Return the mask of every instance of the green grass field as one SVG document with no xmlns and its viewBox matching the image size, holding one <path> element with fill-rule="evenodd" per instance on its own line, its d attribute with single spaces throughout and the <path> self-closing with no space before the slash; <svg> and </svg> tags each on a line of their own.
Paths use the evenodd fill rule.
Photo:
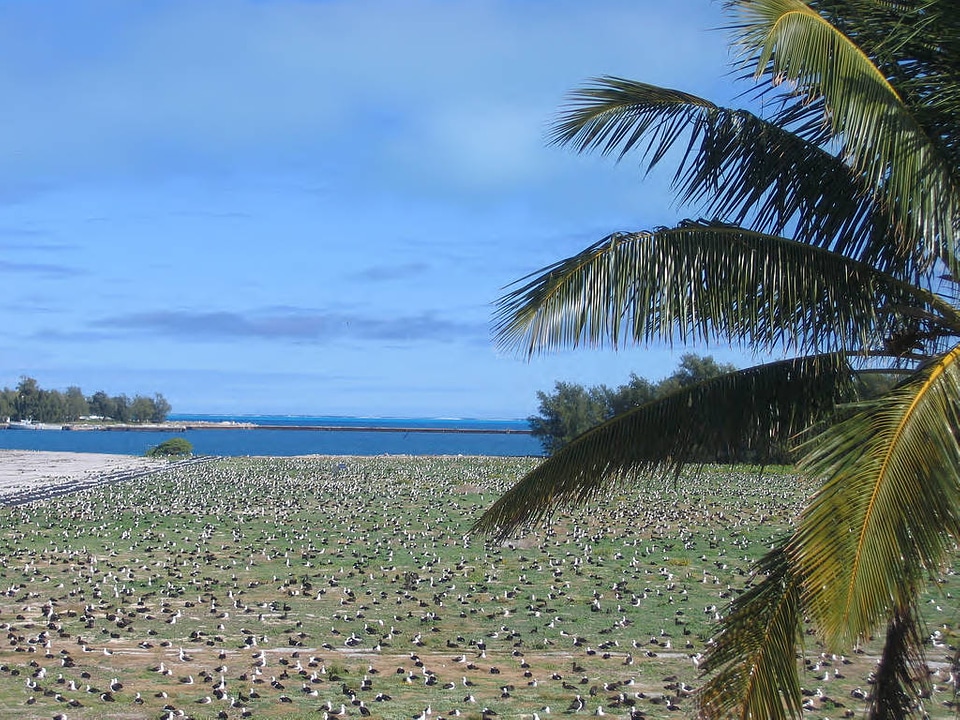
<svg viewBox="0 0 960 720">
<path fill-rule="evenodd" d="M 580 696 L 583 715 L 692 717 L 698 659 L 729 601 L 748 583 L 751 564 L 780 536 L 813 488 L 789 473 L 712 467 L 674 483 L 658 481 L 623 488 L 605 501 L 500 546 L 468 532 L 480 513 L 537 461 L 511 458 L 317 458 L 224 459 L 0 511 L 0 630 L 0 718 L 275 718 L 353 716 L 384 718 L 528 718 L 562 714 Z M 844 657 L 830 655 L 808 634 L 804 680 L 813 717 L 860 717 L 865 705 L 851 694 L 868 690 L 876 647 Z M 935 693 L 924 705 L 931 717 L 954 717 L 947 665 L 953 654 L 958 578 L 947 572 L 935 582 L 926 606 Z"/>
</svg>

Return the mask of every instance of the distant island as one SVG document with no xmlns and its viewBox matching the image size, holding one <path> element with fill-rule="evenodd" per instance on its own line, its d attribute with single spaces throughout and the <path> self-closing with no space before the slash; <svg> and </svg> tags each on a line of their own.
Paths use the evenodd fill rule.
<svg viewBox="0 0 960 720">
<path fill-rule="evenodd" d="M 15 388 L 4 387 L 0 394 L 0 420 L 5 420 L 8 427 L 42 429 L 70 424 L 78 426 L 112 424 L 137 425 L 165 423 L 172 408 L 168 401 L 158 392 L 151 397 L 137 394 L 131 398 L 124 394 L 112 396 L 101 390 L 88 396 L 77 386 L 68 387 L 65 392 L 41 388 L 36 379 L 23 375 Z"/>
</svg>

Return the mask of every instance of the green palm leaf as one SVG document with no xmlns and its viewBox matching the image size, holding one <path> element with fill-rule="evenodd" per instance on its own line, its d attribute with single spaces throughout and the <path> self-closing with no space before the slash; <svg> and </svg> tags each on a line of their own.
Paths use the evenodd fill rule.
<svg viewBox="0 0 960 720">
<path fill-rule="evenodd" d="M 614 77 L 604 77 L 573 93 L 553 128 L 553 142 L 584 152 L 594 150 L 621 158 L 635 149 L 648 161 L 648 171 L 667 157 L 680 159 L 674 179 L 680 202 L 697 204 L 706 216 L 726 218 L 739 225 L 748 221 L 755 230 L 779 235 L 790 223 L 796 227 L 795 240 L 833 249 L 861 260 L 884 259 L 879 268 L 902 258 L 891 252 L 886 229 L 874 226 L 883 219 L 873 215 L 873 203 L 846 162 L 820 146 L 831 142 L 821 120 L 797 127 L 810 112 L 810 105 L 801 106 L 801 113 L 778 124 L 764 120 L 744 110 L 730 110 L 683 92 Z M 669 152 L 685 136 L 687 140 L 680 156 Z"/>
<path fill-rule="evenodd" d="M 957 435 L 960 424 L 960 345 L 925 367 L 865 411 L 829 429 L 814 441 L 801 467 L 808 473 L 828 478 L 805 512 L 790 548 L 807 578 L 805 601 L 817 623 L 831 645 L 847 644 L 865 637 L 896 610 L 910 605 L 920 572 L 931 572 L 940 567 L 960 533 L 960 446 Z"/>
<path fill-rule="evenodd" d="M 701 674 L 712 674 L 711 678 L 700 690 L 698 700 L 701 716 L 707 718 L 735 718 L 765 720 L 784 720 L 802 714 L 801 693 L 796 654 L 799 645 L 802 614 L 801 583 L 782 547 L 777 547 L 758 562 L 756 571 L 764 577 L 734 601 L 700 667 Z"/>
<path fill-rule="evenodd" d="M 519 482 L 479 520 L 477 528 L 504 536 L 564 505 L 583 503 L 639 473 L 676 471 L 684 463 L 717 456 L 732 447 L 755 447 L 804 432 L 802 469 L 825 479 L 788 541 L 760 564 L 764 578 L 735 602 L 705 666 L 712 675 L 700 699 L 706 715 L 773 718 L 800 714 L 795 656 L 801 617 L 808 616 L 828 643 L 842 647 L 886 627 L 871 716 L 898 718 L 916 709 L 924 681 L 916 598 L 928 575 L 940 568 L 960 537 L 960 314 L 955 310 L 960 202 L 960 21 L 955 0 L 728 0 L 742 70 L 760 82 L 765 118 L 715 105 L 694 95 L 616 78 L 602 78 L 574 94 L 554 128 L 555 143 L 616 156 L 638 153 L 648 166 L 677 161 L 674 182 L 680 202 L 698 205 L 719 222 L 689 222 L 648 232 L 614 233 L 579 254 L 524 278 L 499 301 L 495 328 L 500 345 L 530 354 L 567 346 L 726 341 L 760 351 L 788 348 L 807 358 L 767 365 L 715 379 L 628 412 L 579 437 Z M 838 406 L 854 358 L 883 357 L 884 368 L 907 373 L 906 381 L 869 403 Z M 824 418 L 836 424 L 817 436 Z"/>
<path fill-rule="evenodd" d="M 870 720 L 898 720 L 917 714 L 920 709 L 919 699 L 929 690 L 930 684 L 927 665 L 924 660 L 923 645 L 918 609 L 913 605 L 904 609 L 896 609 L 888 623 L 882 655 L 875 674 L 874 688 L 870 702 L 869 714 Z"/>
<path fill-rule="evenodd" d="M 654 167 L 680 138 L 689 134 L 695 137 L 708 130 L 715 114 L 723 110 L 711 102 L 688 93 L 615 77 L 605 77 L 572 94 L 563 113 L 559 117 L 552 130 L 552 142 L 561 145 L 570 145 L 580 152 L 597 149 L 603 154 L 615 154 L 621 159 L 633 150 L 642 148 L 642 156 L 649 159 L 648 169 Z"/>
<path fill-rule="evenodd" d="M 740 18 L 735 41 L 746 51 L 744 64 L 754 67 L 755 77 L 769 77 L 775 84 L 790 83 L 803 98 L 823 97 L 827 111 L 825 118 L 835 135 L 842 139 L 844 158 L 878 192 L 878 197 L 896 222 L 913 227 L 906 238 L 923 242 L 928 258 L 942 258 L 952 270 L 956 270 L 955 246 L 960 208 L 960 187 L 955 169 L 946 159 L 936 139 L 930 135 L 872 59 L 846 35 L 801 0 L 732 0 L 727 4 Z"/>
<path fill-rule="evenodd" d="M 843 18 L 844 7 L 850 0 L 816 0 L 815 6 L 842 31 L 853 38 L 874 61 L 884 76 L 888 78 L 916 119 L 946 158 L 949 166 L 960 169 L 960 125 L 956 120 L 957 107 L 960 103 L 960 75 L 957 71 L 957 60 L 960 56 L 960 15 L 953 0 L 921 0 L 917 2 L 882 3 L 861 1 L 849 18 Z"/>
<path fill-rule="evenodd" d="M 927 323 L 959 325 L 953 307 L 928 292 L 837 254 L 792 241 L 719 224 L 690 223 L 649 232 L 615 233 L 577 255 L 538 272 L 498 302 L 495 332 L 502 347 L 530 353 L 567 346 L 658 342 L 704 342 L 718 337 L 759 350 L 796 347 L 803 353 L 851 349 L 882 351 L 871 345 L 877 337 L 893 334 L 906 309 Z"/>
<path fill-rule="evenodd" d="M 473 530 L 506 537 L 524 525 L 542 520 L 560 506 L 581 504 L 600 495 L 617 481 L 652 472 L 677 472 L 684 464 L 707 457 L 713 459 L 747 448 L 763 453 L 831 412 L 837 403 L 851 396 L 850 370 L 842 356 L 828 355 L 781 361 L 731 373 L 683 389 L 618 416 L 578 437 L 521 479 L 482 516 Z"/>
</svg>

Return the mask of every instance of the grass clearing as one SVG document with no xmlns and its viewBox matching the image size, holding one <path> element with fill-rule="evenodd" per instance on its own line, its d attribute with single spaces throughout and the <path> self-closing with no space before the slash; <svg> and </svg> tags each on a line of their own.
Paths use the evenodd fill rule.
<svg viewBox="0 0 960 720">
<path fill-rule="evenodd" d="M 579 515 L 559 514 L 552 525 L 500 546 L 467 532 L 482 511 L 537 461 L 517 458 L 423 457 L 313 458 L 224 458 L 205 465 L 174 467 L 142 481 L 115 484 L 0 511 L 0 718 L 216 718 L 283 718 L 340 714 L 392 718 L 460 716 L 518 718 L 562 714 L 579 695 L 583 713 L 629 717 L 631 708 L 649 718 L 692 716 L 697 660 L 727 604 L 748 581 L 751 564 L 780 536 L 813 488 L 783 469 L 761 476 L 751 468 L 708 468 L 696 476 L 626 488 Z M 846 658 L 825 655 L 810 637 L 805 678 L 814 717 L 860 716 L 864 704 L 850 695 L 858 687 L 868 692 L 875 647 Z M 926 604 L 931 643 L 928 651 L 937 690 L 925 707 L 932 717 L 952 717 L 952 690 L 942 666 L 954 654 L 957 578 L 949 572 Z"/>
</svg>

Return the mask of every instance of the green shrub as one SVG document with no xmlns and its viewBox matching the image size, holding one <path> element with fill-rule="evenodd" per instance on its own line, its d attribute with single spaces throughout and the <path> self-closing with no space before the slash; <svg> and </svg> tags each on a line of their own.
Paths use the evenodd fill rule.
<svg viewBox="0 0 960 720">
<path fill-rule="evenodd" d="M 193 450 L 192 444 L 184 438 L 176 437 L 165 441 L 147 450 L 146 457 L 170 457 L 187 456 L 192 454 Z"/>
</svg>

